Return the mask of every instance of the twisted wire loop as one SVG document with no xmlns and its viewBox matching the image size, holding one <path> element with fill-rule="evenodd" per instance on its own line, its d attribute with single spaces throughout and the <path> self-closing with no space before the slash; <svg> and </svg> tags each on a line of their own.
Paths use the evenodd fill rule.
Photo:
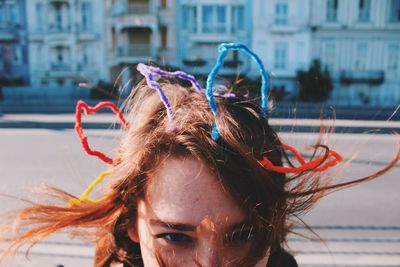
<svg viewBox="0 0 400 267">
<path fill-rule="evenodd" d="M 82 126 L 82 112 L 86 115 L 97 113 L 99 111 L 104 108 L 108 108 L 114 112 L 117 116 L 120 122 L 125 129 L 128 129 L 128 125 L 125 119 L 121 110 L 112 102 L 106 101 L 100 102 L 94 107 L 90 106 L 82 100 L 79 100 L 76 106 L 75 117 L 75 130 L 80 140 L 82 146 L 85 152 L 89 155 L 95 156 L 104 162 L 111 165 L 115 165 L 119 163 L 119 160 L 114 160 L 106 155 L 100 151 L 92 149 L 89 144 L 88 138 L 84 132 Z M 108 170 L 101 173 L 87 188 L 82 194 L 79 198 L 71 198 L 68 202 L 69 207 L 81 205 L 83 203 L 94 203 L 95 201 L 89 199 L 88 196 L 97 185 L 107 176 L 111 173 L 111 170 Z"/>
<path fill-rule="evenodd" d="M 258 68 L 260 72 L 262 81 L 261 86 L 261 112 L 260 116 L 264 118 L 266 117 L 268 101 L 268 75 L 260 58 L 252 51 L 246 46 L 242 44 L 234 43 L 223 43 L 219 45 L 218 50 L 219 52 L 216 63 L 213 68 L 210 72 L 207 78 L 206 93 L 206 97 L 208 101 L 212 112 L 214 116 L 214 124 L 211 135 L 214 140 L 218 140 L 220 136 L 218 129 L 217 123 L 216 123 L 218 114 L 217 109 L 217 104 L 214 97 L 213 90 L 214 82 L 219 71 L 222 66 L 225 59 L 229 50 L 234 50 L 243 52 L 249 56 L 255 61 Z"/>
<path fill-rule="evenodd" d="M 307 171 L 317 172 L 321 172 L 326 170 L 331 167 L 333 167 L 343 160 L 342 156 L 337 152 L 333 150 L 329 150 L 327 155 L 323 155 L 313 160 L 306 162 L 299 152 L 293 147 L 287 144 L 282 144 L 282 149 L 286 150 L 291 152 L 296 159 L 301 165 L 297 167 L 292 167 L 278 166 L 274 165 L 266 156 L 259 162 L 262 166 L 268 170 L 281 173 L 299 173 Z"/>
<path fill-rule="evenodd" d="M 184 80 L 190 81 L 192 85 L 198 93 L 203 94 L 201 87 L 197 80 L 193 76 L 186 73 L 182 71 L 169 72 L 161 69 L 157 67 L 146 65 L 140 62 L 137 66 L 137 70 L 144 76 L 149 87 L 155 89 L 158 93 L 162 102 L 167 110 L 167 114 L 169 121 L 173 121 L 174 115 L 171 104 L 168 98 L 164 92 L 160 84 L 156 80 L 160 77 L 174 78 L 178 78 Z"/>
<path fill-rule="evenodd" d="M 128 130 L 128 125 L 120 109 L 112 102 L 100 102 L 94 107 L 89 106 L 88 104 L 81 100 L 77 102 L 75 117 L 75 130 L 77 133 L 84 151 L 89 155 L 92 155 L 97 157 L 104 162 L 111 165 L 117 165 L 120 160 L 110 158 L 100 151 L 92 149 L 89 144 L 88 139 L 82 128 L 82 110 L 86 115 L 95 113 L 104 108 L 109 108 L 116 114 L 124 128 Z M 140 62 L 137 67 L 138 71 L 144 76 L 149 87 L 155 89 L 158 93 L 163 103 L 167 110 L 167 115 L 169 120 L 172 121 L 174 117 L 172 107 L 168 98 L 165 94 L 160 85 L 156 80 L 161 76 L 169 78 L 177 78 L 189 81 L 198 93 L 205 94 L 197 80 L 192 76 L 182 71 L 168 72 L 152 66 L 148 66 Z M 95 187 L 107 176 L 112 172 L 109 170 L 101 173 L 88 187 L 79 198 L 71 198 L 68 202 L 68 206 L 72 207 L 84 203 L 94 203 L 95 201 L 89 199 L 88 196 Z"/>
<path fill-rule="evenodd" d="M 161 100 L 167 111 L 168 120 L 172 122 L 174 117 L 174 113 L 170 102 L 157 79 L 161 77 L 174 78 L 190 81 L 195 90 L 206 97 L 214 117 L 214 125 L 211 134 L 212 139 L 216 141 L 220 136 L 217 124 L 218 109 L 213 90 L 214 82 L 218 73 L 229 50 L 233 50 L 242 51 L 253 59 L 256 63 L 260 72 L 262 80 L 261 87 L 261 106 L 260 117 L 266 119 L 268 99 L 268 76 L 262 62 L 258 56 L 243 44 L 233 43 L 222 43 L 218 48 L 219 54 L 215 65 L 207 77 L 207 81 L 206 90 L 202 89 L 199 83 L 193 76 L 181 71 L 168 72 L 157 67 L 146 65 L 140 62 L 137 66 L 137 70 L 145 77 L 148 86 L 157 91 Z M 336 165 L 343 160 L 342 156 L 334 150 L 329 150 L 327 154 L 306 162 L 302 155 L 293 147 L 287 144 L 282 144 L 281 149 L 291 152 L 299 164 L 298 167 L 275 166 L 265 155 L 259 162 L 263 167 L 270 171 L 285 173 L 300 173 L 306 171 L 321 172 Z M 88 139 L 82 128 L 82 112 L 87 115 L 95 113 L 104 108 L 109 108 L 116 114 L 120 122 L 125 129 L 129 127 L 120 109 L 112 102 L 99 102 L 94 108 L 81 100 L 77 103 L 75 115 L 75 130 L 79 137 L 82 147 L 87 154 L 95 156 L 104 162 L 111 165 L 118 165 L 121 160 L 110 158 L 100 151 L 92 149 L 89 144 Z M 68 202 L 68 206 L 72 207 L 84 203 L 96 203 L 87 197 L 95 187 L 107 176 L 111 174 L 111 169 L 101 173 L 87 188 L 79 198 L 71 198 Z"/>
<path fill-rule="evenodd" d="M 118 107 L 112 102 L 107 101 L 103 102 L 99 102 L 95 107 L 90 106 L 82 100 L 79 100 L 76 107 L 75 116 L 75 130 L 80 140 L 82 146 L 85 152 L 89 155 L 95 156 L 104 162 L 111 165 L 115 163 L 113 159 L 107 156 L 103 153 L 101 151 L 95 150 L 91 148 L 88 142 L 88 138 L 85 134 L 82 128 L 82 110 L 85 115 L 96 113 L 100 110 L 104 108 L 108 108 L 114 112 L 117 116 L 120 122 L 125 129 L 127 129 L 128 125 L 122 113 Z"/>
<path fill-rule="evenodd" d="M 94 181 L 91 182 L 91 183 L 85 190 L 78 198 L 70 198 L 67 204 L 68 206 L 69 207 L 78 206 L 82 204 L 82 203 L 89 204 L 95 203 L 96 201 L 88 198 L 89 195 L 98 184 L 102 182 L 104 178 L 110 174 L 111 174 L 112 171 L 110 170 L 106 170 L 99 174 Z"/>
</svg>

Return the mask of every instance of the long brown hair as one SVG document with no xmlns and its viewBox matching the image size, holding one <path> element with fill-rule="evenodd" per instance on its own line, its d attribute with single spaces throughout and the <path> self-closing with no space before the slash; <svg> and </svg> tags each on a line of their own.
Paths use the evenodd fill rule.
<svg viewBox="0 0 400 267">
<path fill-rule="evenodd" d="M 165 155 L 189 155 L 204 161 L 217 173 L 221 184 L 233 197 L 249 217 L 256 232 L 250 255 L 242 261 L 242 266 L 252 266 L 269 250 L 279 249 L 292 229 L 291 219 L 308 210 L 328 192 L 373 179 L 383 174 L 398 162 L 400 155 L 399 149 L 391 162 L 384 168 L 369 176 L 338 184 L 331 184 L 331 179 L 325 173 L 305 172 L 292 176 L 267 170 L 258 163 L 265 154 L 274 165 L 291 164 L 288 156 L 282 148 L 282 144 L 278 136 L 269 125 L 267 119 L 261 118 L 258 106 L 249 101 L 244 101 L 237 99 L 219 99 L 218 128 L 222 138 L 215 142 L 210 135 L 214 122 L 206 100 L 192 89 L 170 84 L 163 84 L 163 89 L 171 101 L 174 112 L 174 119 L 172 123 L 168 120 L 165 109 L 155 91 L 145 85 L 138 86 L 125 104 L 125 111 L 130 127 L 122 136 L 117 149 L 118 164 L 113 167 L 111 175 L 107 179 L 111 184 L 109 190 L 98 201 L 70 207 L 64 204 L 72 196 L 62 190 L 51 188 L 51 194 L 62 200 L 61 204 L 45 204 L 31 203 L 30 207 L 22 209 L 7 218 L 3 216 L 4 227 L 0 239 L 7 238 L 9 245 L 2 255 L 3 257 L 14 252 L 24 244 L 33 244 L 61 230 L 72 230 L 75 235 L 87 237 L 90 232 L 96 245 L 95 266 L 109 266 L 115 263 L 123 263 L 127 266 L 142 266 L 139 246 L 128 237 L 128 229 L 135 226 L 138 200 L 144 197 L 150 175 L 158 166 Z M 321 144 L 315 144 L 315 154 L 329 155 L 329 148 Z M 13 221 L 12 226 L 17 230 L 13 236 L 4 236 L 10 229 L 9 219 Z"/>
</svg>

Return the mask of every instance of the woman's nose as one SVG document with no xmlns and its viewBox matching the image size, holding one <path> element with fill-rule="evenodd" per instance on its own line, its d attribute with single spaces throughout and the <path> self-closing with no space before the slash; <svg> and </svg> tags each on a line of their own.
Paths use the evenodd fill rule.
<svg viewBox="0 0 400 267">
<path fill-rule="evenodd" d="M 223 262 L 223 253 L 221 247 L 214 244 L 214 245 L 208 244 L 210 245 L 205 246 L 202 248 L 200 248 L 197 254 L 197 265 L 203 267 L 220 267 L 224 265 Z"/>
</svg>

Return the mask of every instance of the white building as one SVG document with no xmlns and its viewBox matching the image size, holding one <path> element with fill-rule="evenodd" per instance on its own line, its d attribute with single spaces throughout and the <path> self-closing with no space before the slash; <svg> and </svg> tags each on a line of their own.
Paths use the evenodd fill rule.
<svg viewBox="0 0 400 267">
<path fill-rule="evenodd" d="M 400 0 L 312 0 L 312 19 L 311 24 L 313 45 L 312 52 L 312 57 L 321 59 L 323 65 L 331 71 L 335 81 L 335 86 L 332 96 L 332 101 L 339 104 L 398 105 L 400 101 Z"/>
<path fill-rule="evenodd" d="M 175 1 L 169 0 L 106 0 L 106 35 L 107 57 L 108 67 L 113 81 L 119 78 L 120 85 L 125 85 L 132 77 L 134 82 L 142 78 L 136 71 L 136 64 L 140 62 L 148 63 L 149 61 L 163 65 L 174 61 L 176 56 L 174 47 L 176 47 L 175 38 Z"/>
<path fill-rule="evenodd" d="M 227 42 L 239 42 L 251 46 L 252 5 L 252 1 L 240 0 L 177 0 L 177 66 L 191 74 L 200 75 L 205 75 L 209 73 L 216 61 L 218 53 L 217 47 L 220 43 Z M 229 53 L 224 63 L 224 67 L 220 72 L 221 75 L 235 75 L 239 73 L 248 74 L 250 65 L 249 66 L 250 59 L 236 51 Z"/>
<path fill-rule="evenodd" d="M 30 71 L 32 87 L 43 88 L 52 88 L 59 91 L 61 87 L 70 88 L 74 87 L 81 82 L 87 82 L 91 84 L 95 84 L 100 80 L 107 80 L 108 76 L 105 61 L 105 52 L 103 39 L 104 29 L 104 5 L 102 1 L 92 0 L 26 0 L 29 38 Z"/>
<path fill-rule="evenodd" d="M 297 70 L 302 70 L 307 69 L 311 60 L 311 32 L 309 27 L 311 4 L 310 0 L 295 1 L 289 0 L 253 0 L 253 18 L 252 49 L 259 55 L 270 75 L 271 81 L 271 87 L 278 90 L 283 90 L 290 94 L 297 94 L 298 86 L 296 79 Z M 251 75 L 259 75 L 256 65 L 253 62 L 252 67 Z"/>
</svg>

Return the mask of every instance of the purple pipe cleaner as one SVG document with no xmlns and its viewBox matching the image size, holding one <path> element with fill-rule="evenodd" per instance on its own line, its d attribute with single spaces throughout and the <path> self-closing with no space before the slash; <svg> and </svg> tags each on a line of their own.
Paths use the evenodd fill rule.
<svg viewBox="0 0 400 267">
<path fill-rule="evenodd" d="M 180 71 L 170 72 L 159 69 L 161 68 L 146 65 L 140 62 L 137 66 L 137 70 L 144 76 L 149 87 L 155 89 L 158 93 L 167 111 L 168 118 L 171 122 L 173 120 L 174 114 L 169 100 L 162 89 L 160 84 L 154 80 L 160 77 L 177 78 L 190 81 L 195 90 L 201 94 L 204 94 L 204 92 L 194 76 L 184 73 L 186 72 Z"/>
</svg>

